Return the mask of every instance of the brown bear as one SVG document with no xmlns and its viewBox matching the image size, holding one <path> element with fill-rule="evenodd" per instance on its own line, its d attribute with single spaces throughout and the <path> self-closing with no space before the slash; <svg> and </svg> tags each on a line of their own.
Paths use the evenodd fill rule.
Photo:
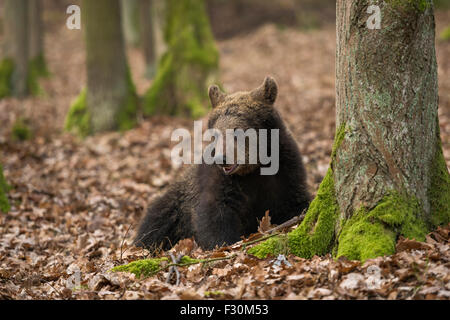
<svg viewBox="0 0 450 320">
<path fill-rule="evenodd" d="M 249 92 L 239 92 L 227 95 L 221 92 L 217 86 L 210 86 L 209 95 L 213 109 L 209 115 L 208 126 L 223 132 L 227 129 L 277 129 L 278 135 L 279 169 L 275 175 L 262 175 L 260 169 L 266 165 L 259 162 L 253 163 L 211 164 L 200 164 L 188 166 L 176 180 L 159 196 L 149 206 L 148 211 L 142 222 L 135 240 L 135 245 L 148 247 L 162 244 L 165 250 L 182 239 L 193 237 L 202 248 L 210 249 L 216 246 L 232 244 L 240 240 L 241 236 L 245 236 L 257 231 L 257 222 L 269 209 L 272 223 L 279 224 L 299 214 L 309 205 L 310 197 L 307 190 L 306 175 L 301 156 L 296 143 L 274 106 L 278 90 L 277 84 L 273 78 L 267 76 L 262 86 Z M 248 161 L 248 143 L 245 144 L 245 154 Z M 218 152 L 215 156 L 222 157 L 222 152 Z"/>
</svg>

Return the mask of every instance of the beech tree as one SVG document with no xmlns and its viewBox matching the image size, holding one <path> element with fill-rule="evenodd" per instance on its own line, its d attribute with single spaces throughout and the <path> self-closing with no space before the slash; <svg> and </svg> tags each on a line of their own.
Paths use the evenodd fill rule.
<svg viewBox="0 0 450 320">
<path fill-rule="evenodd" d="M 66 119 L 65 128 L 78 134 L 84 136 L 98 132 L 118 129 L 123 130 L 130 129 L 135 125 L 138 100 L 127 63 L 121 25 L 121 16 L 119 0 L 98 0 L 94 1 L 84 0 L 82 4 L 82 14 L 84 25 L 86 44 L 86 50 L 87 86 L 73 104 L 70 109 Z"/>
<path fill-rule="evenodd" d="M 148 115 L 157 114 L 180 115 L 185 116 L 198 117 L 206 113 L 208 104 L 207 87 L 215 81 L 218 68 L 218 54 L 206 12 L 204 0 L 167 0 L 165 4 L 165 15 L 164 40 L 167 45 L 167 50 L 164 56 L 160 59 L 156 76 L 152 85 L 146 94 L 145 99 L 144 112 Z"/>
<path fill-rule="evenodd" d="M 140 27 L 140 0 L 121 0 L 122 18 L 122 25 L 124 33 L 126 43 L 136 47 L 140 44 L 141 40 Z"/>
<path fill-rule="evenodd" d="M 146 64 L 146 76 L 149 78 L 153 77 L 156 69 L 156 55 L 155 51 L 153 23 L 152 12 L 152 0 L 140 0 L 139 3 L 140 9 L 139 7 L 140 16 L 139 20 L 140 22 L 141 40 L 141 44 Z"/>
<path fill-rule="evenodd" d="M 370 258 L 394 253 L 396 241 L 399 236 L 425 241 L 425 235 L 436 226 L 450 223 L 450 176 L 443 156 L 439 130 L 438 114 L 437 69 L 435 53 L 435 26 L 432 0 L 395 0 L 387 1 L 337 0 L 336 110 L 337 129 L 329 169 L 300 226 L 288 234 L 270 239 L 251 249 L 250 253 L 264 257 L 284 250 L 306 258 L 331 252 L 335 256 L 364 261 Z M 366 23 L 370 16 L 367 7 L 376 4 L 380 10 L 381 23 L 379 29 L 369 29 Z"/>
<path fill-rule="evenodd" d="M 5 0 L 4 5 L 3 20 L 4 38 L 0 52 L 0 98 L 8 96 L 24 97 L 30 93 L 30 88 L 35 82 L 30 76 L 28 54 L 28 0 Z"/>
<path fill-rule="evenodd" d="M 33 0 L 29 2 L 29 49 L 30 71 L 35 73 L 35 77 L 45 76 L 48 75 L 48 72 L 45 59 L 44 48 L 44 31 L 42 19 L 42 0 Z"/>
<path fill-rule="evenodd" d="M 164 39 L 164 32 L 166 25 L 166 20 L 167 14 L 166 7 L 166 0 L 151 0 L 151 15 L 153 34 L 153 42 L 155 57 L 156 65 L 161 60 L 159 59 L 163 56 L 167 49 L 167 45 Z"/>
</svg>

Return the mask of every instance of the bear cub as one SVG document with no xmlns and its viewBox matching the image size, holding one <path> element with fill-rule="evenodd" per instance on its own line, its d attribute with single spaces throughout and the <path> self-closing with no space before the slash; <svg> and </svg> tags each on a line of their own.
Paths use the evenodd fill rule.
<svg viewBox="0 0 450 320">
<path fill-rule="evenodd" d="M 242 236 L 246 236 L 257 231 L 257 219 L 261 219 L 269 209 L 272 223 L 280 224 L 299 214 L 309 205 L 310 197 L 307 190 L 306 174 L 297 144 L 274 106 L 278 90 L 277 84 L 273 78 L 267 76 L 264 83 L 259 87 L 249 92 L 239 92 L 232 94 L 222 93 L 217 86 L 210 86 L 209 95 L 213 109 L 209 115 L 208 128 L 213 128 L 224 134 L 227 129 L 265 129 L 278 129 L 279 145 L 279 171 L 273 175 L 261 175 L 260 170 L 264 166 L 258 159 L 256 164 L 248 164 L 248 142 L 245 147 L 246 164 L 206 164 L 190 165 L 181 173 L 180 177 L 170 184 L 163 193 L 151 202 L 134 241 L 135 245 L 147 247 L 162 245 L 165 250 L 183 239 L 193 237 L 203 249 L 210 249 L 218 245 L 228 245 L 239 241 Z M 219 151 L 215 156 L 222 156 Z"/>
</svg>

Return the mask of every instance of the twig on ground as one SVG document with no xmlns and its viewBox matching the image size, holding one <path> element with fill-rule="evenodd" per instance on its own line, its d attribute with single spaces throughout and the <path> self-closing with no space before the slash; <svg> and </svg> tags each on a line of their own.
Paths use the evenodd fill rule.
<svg viewBox="0 0 450 320">
<path fill-rule="evenodd" d="M 176 259 L 175 256 L 174 257 L 173 253 L 169 253 L 169 255 L 172 261 L 172 264 L 170 265 L 169 272 L 166 278 L 166 283 L 169 283 L 174 272 L 176 273 L 176 284 L 174 285 L 178 286 L 180 281 L 180 274 L 178 269 L 177 266 L 181 260 L 184 255 L 183 254 L 179 254 Z"/>
</svg>

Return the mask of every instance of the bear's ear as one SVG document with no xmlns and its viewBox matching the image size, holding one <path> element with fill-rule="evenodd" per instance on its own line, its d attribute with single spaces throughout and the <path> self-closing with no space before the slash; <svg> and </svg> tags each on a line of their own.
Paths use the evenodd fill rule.
<svg viewBox="0 0 450 320">
<path fill-rule="evenodd" d="M 209 97 L 213 108 L 217 107 L 220 103 L 224 101 L 225 97 L 225 94 L 221 92 L 218 86 L 216 85 L 211 85 L 209 88 Z"/>
<path fill-rule="evenodd" d="M 275 100 L 276 100 L 278 91 L 278 87 L 276 82 L 272 77 L 268 76 L 265 79 L 263 84 L 259 87 L 255 89 L 250 93 L 254 100 L 269 104 L 274 104 Z"/>
</svg>

